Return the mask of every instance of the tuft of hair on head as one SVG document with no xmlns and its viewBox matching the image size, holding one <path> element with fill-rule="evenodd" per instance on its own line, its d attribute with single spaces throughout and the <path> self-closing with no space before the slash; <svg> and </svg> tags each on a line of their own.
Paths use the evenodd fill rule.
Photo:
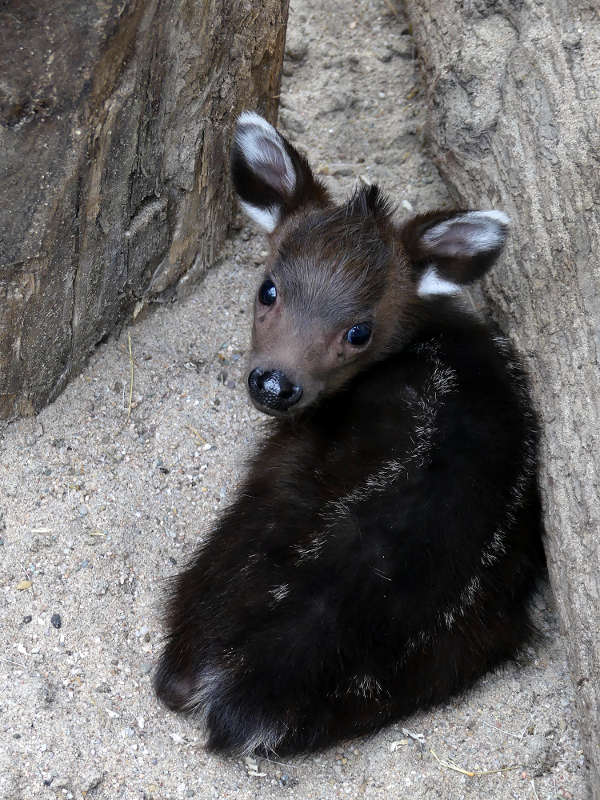
<svg viewBox="0 0 600 800">
<path fill-rule="evenodd" d="M 394 209 L 388 197 L 384 195 L 377 184 L 371 184 L 369 185 L 362 185 L 356 188 L 353 194 L 345 206 L 346 216 L 353 216 L 372 217 L 384 221 L 389 221 L 393 213 Z"/>
</svg>

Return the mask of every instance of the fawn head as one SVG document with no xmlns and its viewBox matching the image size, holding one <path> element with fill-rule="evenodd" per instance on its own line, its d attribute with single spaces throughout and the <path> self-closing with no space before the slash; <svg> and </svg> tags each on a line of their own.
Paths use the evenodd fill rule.
<svg viewBox="0 0 600 800">
<path fill-rule="evenodd" d="M 392 222 L 392 207 L 376 185 L 359 188 L 345 204 L 335 205 L 323 184 L 314 176 L 306 159 L 268 122 L 253 112 L 244 112 L 238 119 L 231 159 L 234 184 L 244 211 L 269 234 L 270 256 L 255 299 L 252 341 L 247 380 L 250 396 L 256 407 L 269 414 L 285 417 L 314 405 L 320 398 L 334 393 L 365 367 L 402 348 L 411 339 L 435 300 L 460 293 L 463 286 L 482 276 L 492 265 L 504 246 L 509 219 L 500 211 L 438 211 L 415 217 L 400 228 Z"/>
</svg>

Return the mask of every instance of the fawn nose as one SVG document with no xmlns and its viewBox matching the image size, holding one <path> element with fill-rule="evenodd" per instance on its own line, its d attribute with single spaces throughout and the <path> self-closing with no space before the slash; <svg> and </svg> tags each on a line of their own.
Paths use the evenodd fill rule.
<svg viewBox="0 0 600 800">
<path fill-rule="evenodd" d="M 298 402 L 302 394 L 302 387 L 293 384 L 281 370 L 264 370 L 256 367 L 248 376 L 248 385 L 250 394 L 254 401 L 265 408 L 280 411 L 285 411 Z"/>
</svg>

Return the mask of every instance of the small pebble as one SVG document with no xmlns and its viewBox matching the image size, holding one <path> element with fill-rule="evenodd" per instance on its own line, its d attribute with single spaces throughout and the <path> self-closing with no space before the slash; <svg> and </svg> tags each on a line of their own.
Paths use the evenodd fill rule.
<svg viewBox="0 0 600 800">
<path fill-rule="evenodd" d="M 334 176 L 338 176 L 342 177 L 354 175 L 355 170 L 353 164 L 349 163 L 345 163 L 333 163 L 329 165 L 330 174 Z"/>
<path fill-rule="evenodd" d="M 305 59 L 308 53 L 308 45 L 304 39 L 293 31 L 289 31 L 288 33 L 285 50 L 285 57 L 290 60 L 297 62 L 300 62 Z"/>
<path fill-rule="evenodd" d="M 286 109 L 281 109 L 279 116 L 279 123 L 281 127 L 290 132 L 300 134 L 304 133 L 306 130 L 306 124 L 299 116 Z"/>
<path fill-rule="evenodd" d="M 85 776 L 82 780 L 79 788 L 84 796 L 89 793 L 90 793 L 102 783 L 104 779 L 104 775 L 98 771 L 93 771 Z"/>
<path fill-rule="evenodd" d="M 389 62 L 392 58 L 394 54 L 392 49 L 389 46 L 385 45 L 383 47 L 377 48 L 375 53 L 377 58 L 383 63 Z"/>
<path fill-rule="evenodd" d="M 61 614 L 55 613 L 51 616 L 51 624 L 52 624 L 54 628 L 59 629 L 61 628 L 62 624 Z"/>
<path fill-rule="evenodd" d="M 389 46 L 393 54 L 405 60 L 411 60 L 415 58 L 416 50 L 412 37 L 406 36 L 400 39 L 395 41 Z"/>
</svg>

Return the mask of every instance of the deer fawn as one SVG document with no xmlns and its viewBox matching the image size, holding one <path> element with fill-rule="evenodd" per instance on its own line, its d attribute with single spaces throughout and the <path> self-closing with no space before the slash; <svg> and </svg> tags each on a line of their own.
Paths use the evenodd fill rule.
<svg viewBox="0 0 600 800">
<path fill-rule="evenodd" d="M 232 154 L 233 180 L 245 212 L 269 233 L 272 254 L 256 296 L 247 385 L 254 406 L 275 417 L 271 434 L 255 455 L 239 494 L 187 568 L 176 579 L 168 608 L 168 637 L 154 682 L 158 695 L 171 709 L 201 713 L 208 729 L 208 748 L 228 752 L 303 752 L 377 729 L 391 721 L 441 702 L 514 654 L 532 632 L 527 606 L 544 572 L 541 514 L 537 483 L 537 426 L 521 364 L 507 338 L 465 308 L 461 295 L 463 286 L 482 276 L 502 252 L 509 219 L 499 211 L 440 211 L 418 216 L 399 228 L 392 220 L 390 205 L 376 186 L 361 188 L 343 205 L 335 205 L 305 159 L 278 131 L 258 115 L 246 112 L 239 117 Z"/>
</svg>

